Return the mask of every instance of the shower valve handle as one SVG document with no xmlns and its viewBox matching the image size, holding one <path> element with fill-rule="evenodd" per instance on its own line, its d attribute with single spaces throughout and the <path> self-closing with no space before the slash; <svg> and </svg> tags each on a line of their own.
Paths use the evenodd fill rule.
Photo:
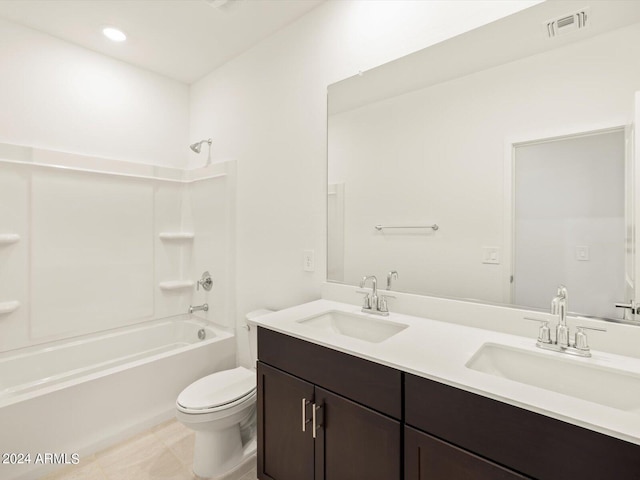
<svg viewBox="0 0 640 480">
<path fill-rule="evenodd" d="M 198 291 L 201 285 L 205 291 L 211 291 L 213 284 L 212 278 L 209 272 L 205 271 L 202 275 L 201 279 L 197 281 L 197 289 Z"/>
</svg>

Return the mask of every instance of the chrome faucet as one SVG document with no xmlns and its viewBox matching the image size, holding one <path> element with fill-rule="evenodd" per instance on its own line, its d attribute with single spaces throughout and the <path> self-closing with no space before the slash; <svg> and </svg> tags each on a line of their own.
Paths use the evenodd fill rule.
<svg viewBox="0 0 640 480">
<path fill-rule="evenodd" d="M 551 315 L 558 315 L 558 323 L 556 327 L 556 343 L 562 347 L 569 347 L 569 330 L 566 321 L 566 317 L 568 305 L 568 294 L 567 289 L 564 285 L 560 285 L 557 290 L 557 295 L 553 299 L 551 303 Z"/>
<path fill-rule="evenodd" d="M 551 337 L 549 325 L 549 320 L 524 317 L 527 320 L 537 321 L 542 323 L 539 330 L 536 346 L 543 349 L 586 357 L 591 357 L 590 348 L 585 330 L 592 330 L 605 332 L 605 329 L 592 327 L 578 326 L 573 343 L 570 342 L 569 328 L 566 323 L 568 296 L 567 288 L 563 285 L 560 285 L 554 298 L 551 303 L 551 314 L 558 316 L 558 323 L 556 327 L 556 335 L 555 342 Z"/>
<path fill-rule="evenodd" d="M 364 288 L 367 281 L 371 278 L 372 284 L 372 291 L 370 295 L 367 293 L 365 296 L 362 311 L 369 310 L 373 308 L 377 309 L 377 303 L 378 299 L 377 290 L 377 280 L 376 276 L 364 276 L 360 283 L 360 288 Z"/>
<path fill-rule="evenodd" d="M 360 288 L 365 288 L 365 285 L 368 280 L 372 280 L 372 289 L 371 293 L 363 291 L 357 293 L 364 293 L 365 295 L 361 312 L 385 316 L 389 315 L 388 305 L 386 299 L 395 297 L 388 295 L 378 295 L 377 288 L 377 280 L 376 276 L 364 276 L 360 283 Z"/>
</svg>

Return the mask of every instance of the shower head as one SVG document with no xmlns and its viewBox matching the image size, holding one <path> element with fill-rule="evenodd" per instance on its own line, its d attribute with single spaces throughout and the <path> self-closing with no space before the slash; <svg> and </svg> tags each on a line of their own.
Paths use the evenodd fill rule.
<svg viewBox="0 0 640 480">
<path fill-rule="evenodd" d="M 212 143 L 212 139 L 210 138 L 195 143 L 191 145 L 190 144 L 190 149 L 196 153 L 199 154 L 201 150 L 202 144 L 206 142 L 209 146 L 210 147 Z"/>
</svg>

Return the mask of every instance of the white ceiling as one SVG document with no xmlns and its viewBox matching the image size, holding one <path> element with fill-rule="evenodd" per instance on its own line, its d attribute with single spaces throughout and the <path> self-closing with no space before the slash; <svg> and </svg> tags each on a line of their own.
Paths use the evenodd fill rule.
<svg viewBox="0 0 640 480">
<path fill-rule="evenodd" d="M 260 41 L 306 13 L 325 0 L 229 0 L 218 9 L 205 0 L 0 0 L 0 17 L 7 19 L 79 45 L 186 83 L 192 83 L 230 59 L 242 53 Z M 103 26 L 114 26 L 124 31 L 128 37 L 126 42 L 120 44 L 109 41 L 101 33 Z"/>
</svg>

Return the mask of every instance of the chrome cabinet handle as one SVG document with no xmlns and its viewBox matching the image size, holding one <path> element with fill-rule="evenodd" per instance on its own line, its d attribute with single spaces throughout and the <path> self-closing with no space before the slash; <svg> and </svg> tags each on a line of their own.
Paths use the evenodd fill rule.
<svg viewBox="0 0 640 480">
<path fill-rule="evenodd" d="M 306 410 L 307 404 L 308 406 L 310 402 L 305 399 L 307 398 L 302 398 L 302 432 L 306 432 L 306 424 L 310 422 L 311 420 L 306 419 Z M 315 418 L 315 411 L 314 413 L 314 420 Z"/>
<path fill-rule="evenodd" d="M 317 423 L 317 419 L 316 412 L 322 408 L 322 406 L 319 406 L 314 403 L 313 405 L 312 414 L 312 435 L 315 440 L 316 436 L 316 432 L 319 427 L 320 427 Z"/>
</svg>

